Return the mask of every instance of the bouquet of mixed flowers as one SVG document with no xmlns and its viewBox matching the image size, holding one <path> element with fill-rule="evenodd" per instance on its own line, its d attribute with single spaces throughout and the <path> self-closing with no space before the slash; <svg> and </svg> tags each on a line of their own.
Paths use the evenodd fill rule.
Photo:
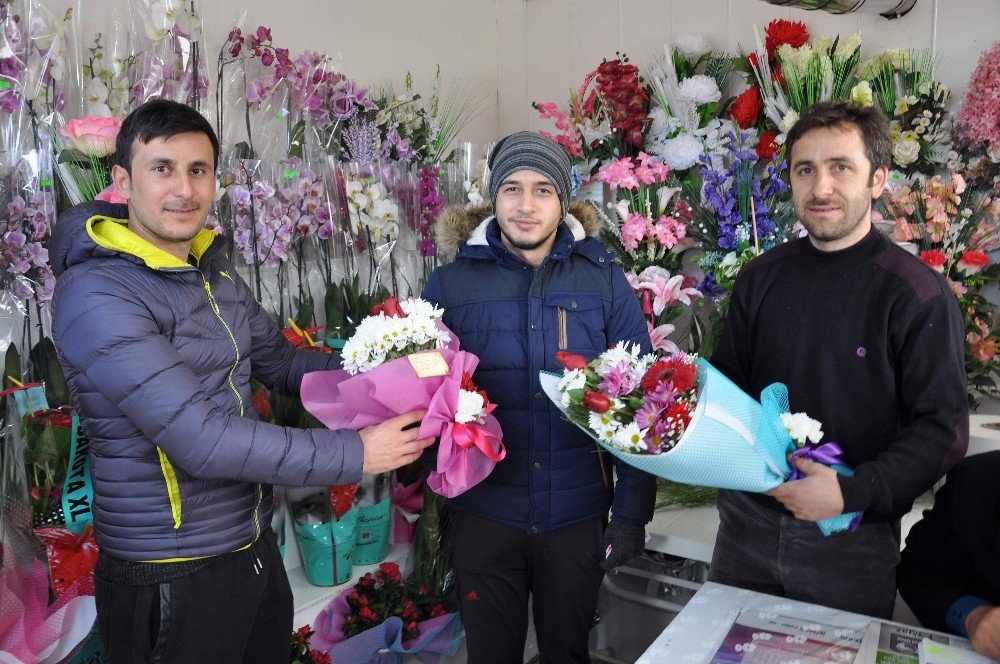
<svg viewBox="0 0 1000 664">
<path fill-rule="evenodd" d="M 892 237 L 899 242 L 911 242 L 916 245 L 919 258 L 946 278 L 959 302 L 967 330 L 966 362 L 970 400 L 975 404 L 982 396 L 997 396 L 1000 392 L 1000 359 L 997 355 L 1000 332 L 997 324 L 996 307 L 983 296 L 982 290 L 988 284 L 996 281 L 996 271 L 990 269 L 991 260 L 986 253 L 1000 247 L 1000 199 L 983 192 L 968 191 L 961 175 L 954 172 L 946 183 L 937 175 L 926 182 L 889 190 L 882 200 L 885 218 L 896 221 Z"/>
<path fill-rule="evenodd" d="M 461 623 L 457 612 L 448 612 L 439 598 L 431 594 L 426 587 L 402 579 L 399 568 L 395 563 L 382 563 L 376 573 L 366 573 L 353 587 L 340 594 L 314 620 L 315 631 L 308 644 L 311 649 L 327 652 L 333 661 L 346 664 L 361 664 L 367 662 L 379 651 L 395 653 L 399 662 L 404 654 L 418 653 L 437 656 L 455 653 L 463 635 Z"/>
<path fill-rule="evenodd" d="M 426 482 L 436 492 L 449 497 L 457 496 L 484 479 L 505 456 L 501 428 L 491 413 L 496 407 L 471 381 L 479 358 L 459 349 L 459 342 L 440 320 L 444 312 L 423 300 L 413 298 L 400 302 L 392 297 L 373 309 L 372 315 L 361 322 L 342 350 L 343 370 L 310 373 L 303 380 L 301 396 L 305 408 L 330 429 L 347 428 L 358 429 L 380 423 L 397 415 L 420 409 L 427 410 L 419 430 L 420 438 L 440 438 L 436 466 Z"/>
<path fill-rule="evenodd" d="M 571 92 L 569 113 L 564 113 L 553 102 L 531 103 L 542 119 L 553 119 L 559 133 L 539 132 L 561 144 L 569 153 L 581 172 L 588 176 L 596 173 L 600 165 L 616 158 L 636 156 L 643 144 L 645 128 L 648 122 L 649 92 L 636 66 L 629 63 L 627 56 L 620 54 L 617 59 L 603 61 L 599 67 L 586 75 L 578 91 Z"/>
<path fill-rule="evenodd" d="M 541 386 L 569 419 L 619 459 L 655 476 L 682 483 L 762 493 L 798 476 L 788 462 L 788 455 L 819 461 L 850 477 L 853 473 L 840 459 L 842 452 L 837 443 L 818 444 L 822 438 L 821 424 L 801 413 L 789 414 L 787 387 L 777 382 L 764 390 L 758 403 L 703 359 L 680 352 L 663 358 L 640 354 L 639 347 L 620 343 L 589 362 L 582 356 L 561 352 L 556 359 L 564 368 L 563 376 L 541 371 Z M 825 534 L 847 529 L 860 519 L 860 514 L 842 514 L 818 523 Z"/>
<path fill-rule="evenodd" d="M 934 79 L 935 58 L 930 51 L 892 50 L 882 53 L 863 64 L 858 70 L 862 80 L 852 89 L 851 100 L 860 103 L 878 106 L 890 119 L 890 126 L 893 143 L 893 168 L 907 177 L 917 173 L 932 174 L 951 159 L 955 162 L 945 108 L 950 98 L 950 89 L 944 84 Z"/>
</svg>

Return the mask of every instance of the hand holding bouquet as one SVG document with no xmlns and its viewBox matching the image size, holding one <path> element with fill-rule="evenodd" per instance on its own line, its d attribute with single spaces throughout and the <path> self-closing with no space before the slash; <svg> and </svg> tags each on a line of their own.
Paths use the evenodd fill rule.
<svg viewBox="0 0 1000 664">
<path fill-rule="evenodd" d="M 373 308 L 371 316 L 362 321 L 343 349 L 343 370 L 310 373 L 305 376 L 301 391 L 302 401 L 307 410 L 328 427 L 358 429 L 379 424 L 397 415 L 417 410 L 426 410 L 419 431 L 419 438 L 440 438 L 436 467 L 428 478 L 428 484 L 436 493 L 452 498 L 483 480 L 505 456 L 501 428 L 491 413 L 495 407 L 471 381 L 479 358 L 459 349 L 458 341 L 441 321 L 443 311 L 423 300 L 412 298 L 401 302 L 392 297 Z"/>
<path fill-rule="evenodd" d="M 818 444 L 822 437 L 821 425 L 803 413 L 789 414 L 787 388 L 778 382 L 765 389 L 758 403 L 703 359 L 679 352 L 659 359 L 654 354 L 640 355 L 639 347 L 621 343 L 589 362 L 581 356 L 562 352 L 556 358 L 565 369 L 562 377 L 544 371 L 539 377 L 544 390 L 571 420 L 622 461 L 659 477 L 688 484 L 761 493 L 799 477 L 789 463 L 790 455 L 823 463 L 848 476 L 854 474 L 840 459 L 842 451 L 836 443 Z M 817 522 L 824 534 L 847 529 L 860 520 L 860 513 L 844 514 Z"/>
</svg>

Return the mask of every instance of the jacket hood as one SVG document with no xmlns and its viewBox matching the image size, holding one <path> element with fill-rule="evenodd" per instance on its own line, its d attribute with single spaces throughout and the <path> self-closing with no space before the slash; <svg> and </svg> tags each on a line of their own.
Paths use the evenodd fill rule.
<svg viewBox="0 0 1000 664">
<path fill-rule="evenodd" d="M 107 203 L 102 201 L 91 201 L 71 208 L 61 215 L 48 242 L 48 248 L 54 274 L 56 278 L 71 267 L 94 258 L 119 256 L 156 270 L 174 271 L 192 269 L 191 265 L 160 249 L 128 229 L 128 205 Z M 216 234 L 203 228 L 192 241 L 191 254 L 199 259 L 213 243 Z"/>
<path fill-rule="evenodd" d="M 493 217 L 490 203 L 486 202 L 468 209 L 460 205 L 451 205 L 443 211 L 435 225 L 435 234 L 440 251 L 453 256 L 463 244 L 475 238 L 480 243 L 485 243 L 486 228 Z M 589 237 L 595 237 L 600 233 L 601 223 L 591 206 L 587 203 L 573 202 L 569 207 L 565 222 L 573 233 L 574 239 L 579 241 Z"/>
</svg>

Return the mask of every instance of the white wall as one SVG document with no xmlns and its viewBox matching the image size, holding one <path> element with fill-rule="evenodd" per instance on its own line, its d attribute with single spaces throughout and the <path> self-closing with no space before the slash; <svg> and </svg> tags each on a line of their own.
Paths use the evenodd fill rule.
<svg viewBox="0 0 1000 664">
<path fill-rule="evenodd" d="M 614 58 L 616 51 L 624 51 L 641 70 L 662 52 L 664 39 L 683 34 L 705 34 L 716 49 L 737 53 L 753 45 L 753 23 L 763 28 L 774 17 L 805 22 L 812 35 L 861 33 L 865 58 L 886 48 L 936 48 L 939 60 L 939 77 L 953 89 L 956 108 L 980 53 L 1000 36 L 1000 0 L 920 0 L 908 15 L 891 21 L 874 14 L 838 15 L 773 6 L 761 0 L 496 0 L 500 136 L 519 129 L 548 127 L 530 106 L 531 101 L 553 101 L 565 106 L 570 87 L 579 86 L 585 74 L 595 68 L 603 58 Z"/>
</svg>

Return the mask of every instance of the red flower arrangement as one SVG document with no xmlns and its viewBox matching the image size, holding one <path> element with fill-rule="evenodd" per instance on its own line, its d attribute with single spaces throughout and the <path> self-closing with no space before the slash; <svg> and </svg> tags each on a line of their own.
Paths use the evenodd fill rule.
<svg viewBox="0 0 1000 664">
<path fill-rule="evenodd" d="M 733 120 L 743 129 L 757 126 L 760 113 L 763 107 L 758 88 L 755 85 L 748 88 L 735 99 L 730 107 L 729 116 Z"/>
<path fill-rule="evenodd" d="M 382 563 L 377 572 L 365 574 L 356 584 L 354 590 L 347 595 L 347 602 L 351 612 L 344 620 L 343 635 L 349 638 L 378 625 L 394 615 L 403 620 L 403 641 L 415 639 L 420 636 L 419 623 L 424 620 L 444 615 L 448 612 L 437 599 L 431 596 L 425 586 L 402 580 L 398 565 L 394 563 Z"/>
<path fill-rule="evenodd" d="M 804 23 L 790 21 L 783 19 L 775 19 L 770 22 L 765 30 L 765 44 L 769 58 L 773 61 L 777 49 L 781 46 L 787 44 L 795 48 L 801 47 L 808 41 L 810 36 Z"/>
<path fill-rule="evenodd" d="M 620 132 L 626 144 L 637 147 L 643 144 L 643 130 L 648 120 L 647 110 L 649 95 L 644 87 L 637 67 L 628 63 L 628 58 L 624 56 L 618 59 L 603 62 L 597 69 L 596 82 L 599 94 L 606 101 L 611 121 L 612 128 Z"/>
<path fill-rule="evenodd" d="M 310 646 L 310 640 L 314 633 L 309 625 L 305 625 L 292 634 L 291 648 L 289 660 L 290 664 L 331 664 L 331 659 L 329 655 L 318 650 L 312 650 Z"/>
</svg>

